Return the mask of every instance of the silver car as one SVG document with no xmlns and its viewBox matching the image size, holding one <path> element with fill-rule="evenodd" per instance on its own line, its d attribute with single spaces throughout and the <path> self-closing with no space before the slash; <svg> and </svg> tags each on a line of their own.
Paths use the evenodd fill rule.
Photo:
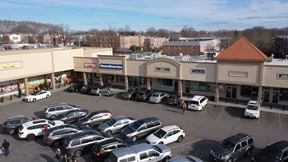
<svg viewBox="0 0 288 162">
<path fill-rule="evenodd" d="M 99 131 L 103 132 L 109 135 L 113 135 L 111 134 L 116 133 L 120 132 L 121 129 L 127 125 L 128 125 L 136 120 L 133 120 L 135 119 L 129 117 L 123 116 L 116 116 L 118 117 L 114 117 L 104 123 L 100 124 L 98 127 Z"/>
<path fill-rule="evenodd" d="M 59 104 L 47 106 L 45 107 L 44 114 L 45 118 L 50 119 L 54 120 L 53 119 L 58 115 L 72 110 L 80 110 L 80 107 L 73 105 L 65 103 L 59 103 Z"/>
</svg>

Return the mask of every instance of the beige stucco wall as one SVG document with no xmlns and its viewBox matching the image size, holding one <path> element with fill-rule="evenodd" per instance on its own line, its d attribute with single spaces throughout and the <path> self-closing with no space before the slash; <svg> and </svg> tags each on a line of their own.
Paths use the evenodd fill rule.
<svg viewBox="0 0 288 162">
<path fill-rule="evenodd" d="M 156 58 L 158 59 L 152 59 L 154 60 L 147 61 L 146 66 L 146 75 L 147 77 L 162 78 L 177 79 L 181 78 L 181 70 L 180 63 L 170 59 L 160 58 Z M 160 71 L 156 71 L 156 68 L 168 68 L 171 70 L 168 72 Z"/>
<path fill-rule="evenodd" d="M 216 63 L 202 63 L 192 62 L 194 63 L 181 62 L 182 66 L 182 80 L 187 80 L 200 81 L 215 82 L 216 80 Z M 198 69 L 205 70 L 205 74 L 193 74 L 191 73 L 191 69 Z"/>
<path fill-rule="evenodd" d="M 277 80 L 277 75 L 278 73 L 283 74 L 288 74 L 288 67 L 286 66 L 278 66 L 268 65 L 264 65 L 263 82 L 263 86 L 272 87 L 283 87 L 288 88 L 288 80 L 282 79 L 284 80 L 278 79 Z"/>
<path fill-rule="evenodd" d="M 83 72 L 91 72 L 98 73 L 98 58 L 82 57 L 74 57 L 74 71 Z M 95 64 L 96 66 L 96 68 L 88 68 L 86 67 L 85 69 L 84 64 Z"/>
<path fill-rule="evenodd" d="M 83 49 L 71 49 L 69 50 L 60 50 L 51 52 L 53 53 L 53 55 L 54 71 L 56 72 L 69 70 L 73 70 L 74 67 L 73 62 L 74 64 L 73 57 L 75 56 L 79 57 L 83 56 Z"/>
<path fill-rule="evenodd" d="M 260 64 L 258 63 L 248 63 L 242 62 L 244 63 L 234 62 L 218 62 L 218 67 L 217 72 L 218 70 L 217 82 L 222 83 L 234 84 L 251 85 L 258 85 L 260 80 Z M 248 76 L 246 77 L 235 77 L 229 76 L 229 72 L 241 72 L 248 73 Z"/>
<path fill-rule="evenodd" d="M 26 77 L 34 76 L 51 73 L 53 70 L 52 65 L 52 61 L 51 52 L 35 52 L 33 53 L 17 54 L 1 55 L 0 53 L 0 64 L 11 63 L 18 63 L 22 66 L 21 67 L 8 69 L 4 70 L 0 70 L 0 82 L 23 78 Z"/>
<path fill-rule="evenodd" d="M 140 60 L 126 60 L 127 72 L 128 75 L 133 76 L 144 76 L 142 77 L 146 76 L 146 62 L 148 61 Z"/>
<path fill-rule="evenodd" d="M 96 56 L 101 55 L 112 56 L 113 54 L 113 49 L 111 48 L 85 48 L 84 51 L 84 56 L 87 57 L 98 57 Z"/>
</svg>

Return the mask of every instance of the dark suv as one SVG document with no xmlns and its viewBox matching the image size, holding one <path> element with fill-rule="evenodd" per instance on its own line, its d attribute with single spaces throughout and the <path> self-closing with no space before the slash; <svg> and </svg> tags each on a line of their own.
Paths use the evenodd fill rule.
<svg viewBox="0 0 288 162">
<path fill-rule="evenodd" d="M 239 159 L 243 156 L 246 155 L 247 157 L 251 156 L 254 146 L 252 137 L 246 134 L 240 133 L 239 134 L 229 137 L 223 140 L 220 145 L 214 148 L 210 151 L 210 154 L 213 160 L 221 161 L 226 162 L 231 162 L 235 161 Z"/>
<path fill-rule="evenodd" d="M 3 133 L 7 133 L 11 135 L 12 134 L 17 133 L 19 132 L 17 132 L 20 126 L 24 123 L 33 120 L 29 118 L 24 116 L 25 115 L 20 115 L 22 116 L 16 116 L 8 118 L 2 125 L 3 131 Z"/>
<path fill-rule="evenodd" d="M 139 137 L 143 137 L 148 135 L 158 129 L 162 127 L 162 123 L 158 118 L 154 117 L 147 117 L 149 118 L 144 118 L 136 121 L 123 128 L 121 131 L 121 134 L 126 137 L 124 138 L 130 139 L 135 142 Z"/>
<path fill-rule="evenodd" d="M 139 90 L 136 94 L 134 100 L 139 101 L 147 101 L 149 98 L 153 93 L 153 91 L 151 90 Z"/>
<path fill-rule="evenodd" d="M 274 143 L 270 145 L 265 147 L 265 148 L 261 150 L 259 154 L 254 157 L 253 156 L 251 161 L 258 162 L 287 162 L 288 160 L 288 141 L 286 141 L 282 140 Z"/>
<path fill-rule="evenodd" d="M 94 145 L 92 148 L 92 157 L 94 157 L 95 161 L 103 159 L 107 157 L 113 151 L 119 148 L 126 147 L 128 146 L 124 143 L 124 142 L 120 140 L 115 138 L 112 138 L 95 144 Z"/>
</svg>

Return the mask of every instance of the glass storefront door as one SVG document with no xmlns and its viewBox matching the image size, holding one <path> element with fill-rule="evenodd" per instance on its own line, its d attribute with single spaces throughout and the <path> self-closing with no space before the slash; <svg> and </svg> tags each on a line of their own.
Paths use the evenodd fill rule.
<svg viewBox="0 0 288 162">
<path fill-rule="evenodd" d="M 237 92 L 237 88 L 236 87 L 228 86 L 226 88 L 226 97 L 229 98 L 234 98 L 232 99 L 236 98 Z"/>
</svg>

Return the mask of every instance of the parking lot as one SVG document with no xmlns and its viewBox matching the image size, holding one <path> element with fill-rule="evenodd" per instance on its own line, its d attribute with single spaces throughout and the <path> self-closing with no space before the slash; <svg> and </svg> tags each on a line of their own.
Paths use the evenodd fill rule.
<svg viewBox="0 0 288 162">
<path fill-rule="evenodd" d="M 152 104 L 148 103 L 122 100 L 115 97 L 93 96 L 84 95 L 76 93 L 68 93 L 60 91 L 53 94 L 51 98 L 38 101 L 34 103 L 29 103 L 19 102 L 0 107 L 0 119 L 1 123 L 9 117 L 17 115 L 24 115 L 32 117 L 41 115 L 41 111 L 48 105 L 64 102 L 77 105 L 90 111 L 106 109 L 112 112 L 114 116 L 121 115 L 130 116 L 136 119 L 151 116 L 157 117 L 166 125 L 174 124 L 184 128 L 187 137 L 180 143 L 174 143 L 168 146 L 172 149 L 173 155 L 183 155 L 192 154 L 197 156 L 209 162 L 209 152 L 211 148 L 219 143 L 222 139 L 240 132 L 250 134 L 254 139 L 256 148 L 255 152 L 267 145 L 279 140 L 287 139 L 288 135 L 288 116 L 281 114 L 262 112 L 260 119 L 247 119 L 243 117 L 243 109 L 232 107 L 224 107 L 209 105 L 202 111 L 197 112 L 193 111 L 186 111 L 184 116 L 179 108 L 158 104 Z M 43 162 L 47 161 L 51 162 L 56 161 L 55 154 L 53 148 L 43 145 L 41 137 L 32 142 L 28 142 L 24 140 L 18 140 L 14 137 L 4 134 L 0 134 L 0 143 L 6 138 L 10 143 L 10 157 L 0 157 L 0 161 L 18 161 Z M 89 155 L 83 157 L 78 161 L 90 161 Z M 251 161 L 248 158 L 240 161 Z"/>
</svg>

